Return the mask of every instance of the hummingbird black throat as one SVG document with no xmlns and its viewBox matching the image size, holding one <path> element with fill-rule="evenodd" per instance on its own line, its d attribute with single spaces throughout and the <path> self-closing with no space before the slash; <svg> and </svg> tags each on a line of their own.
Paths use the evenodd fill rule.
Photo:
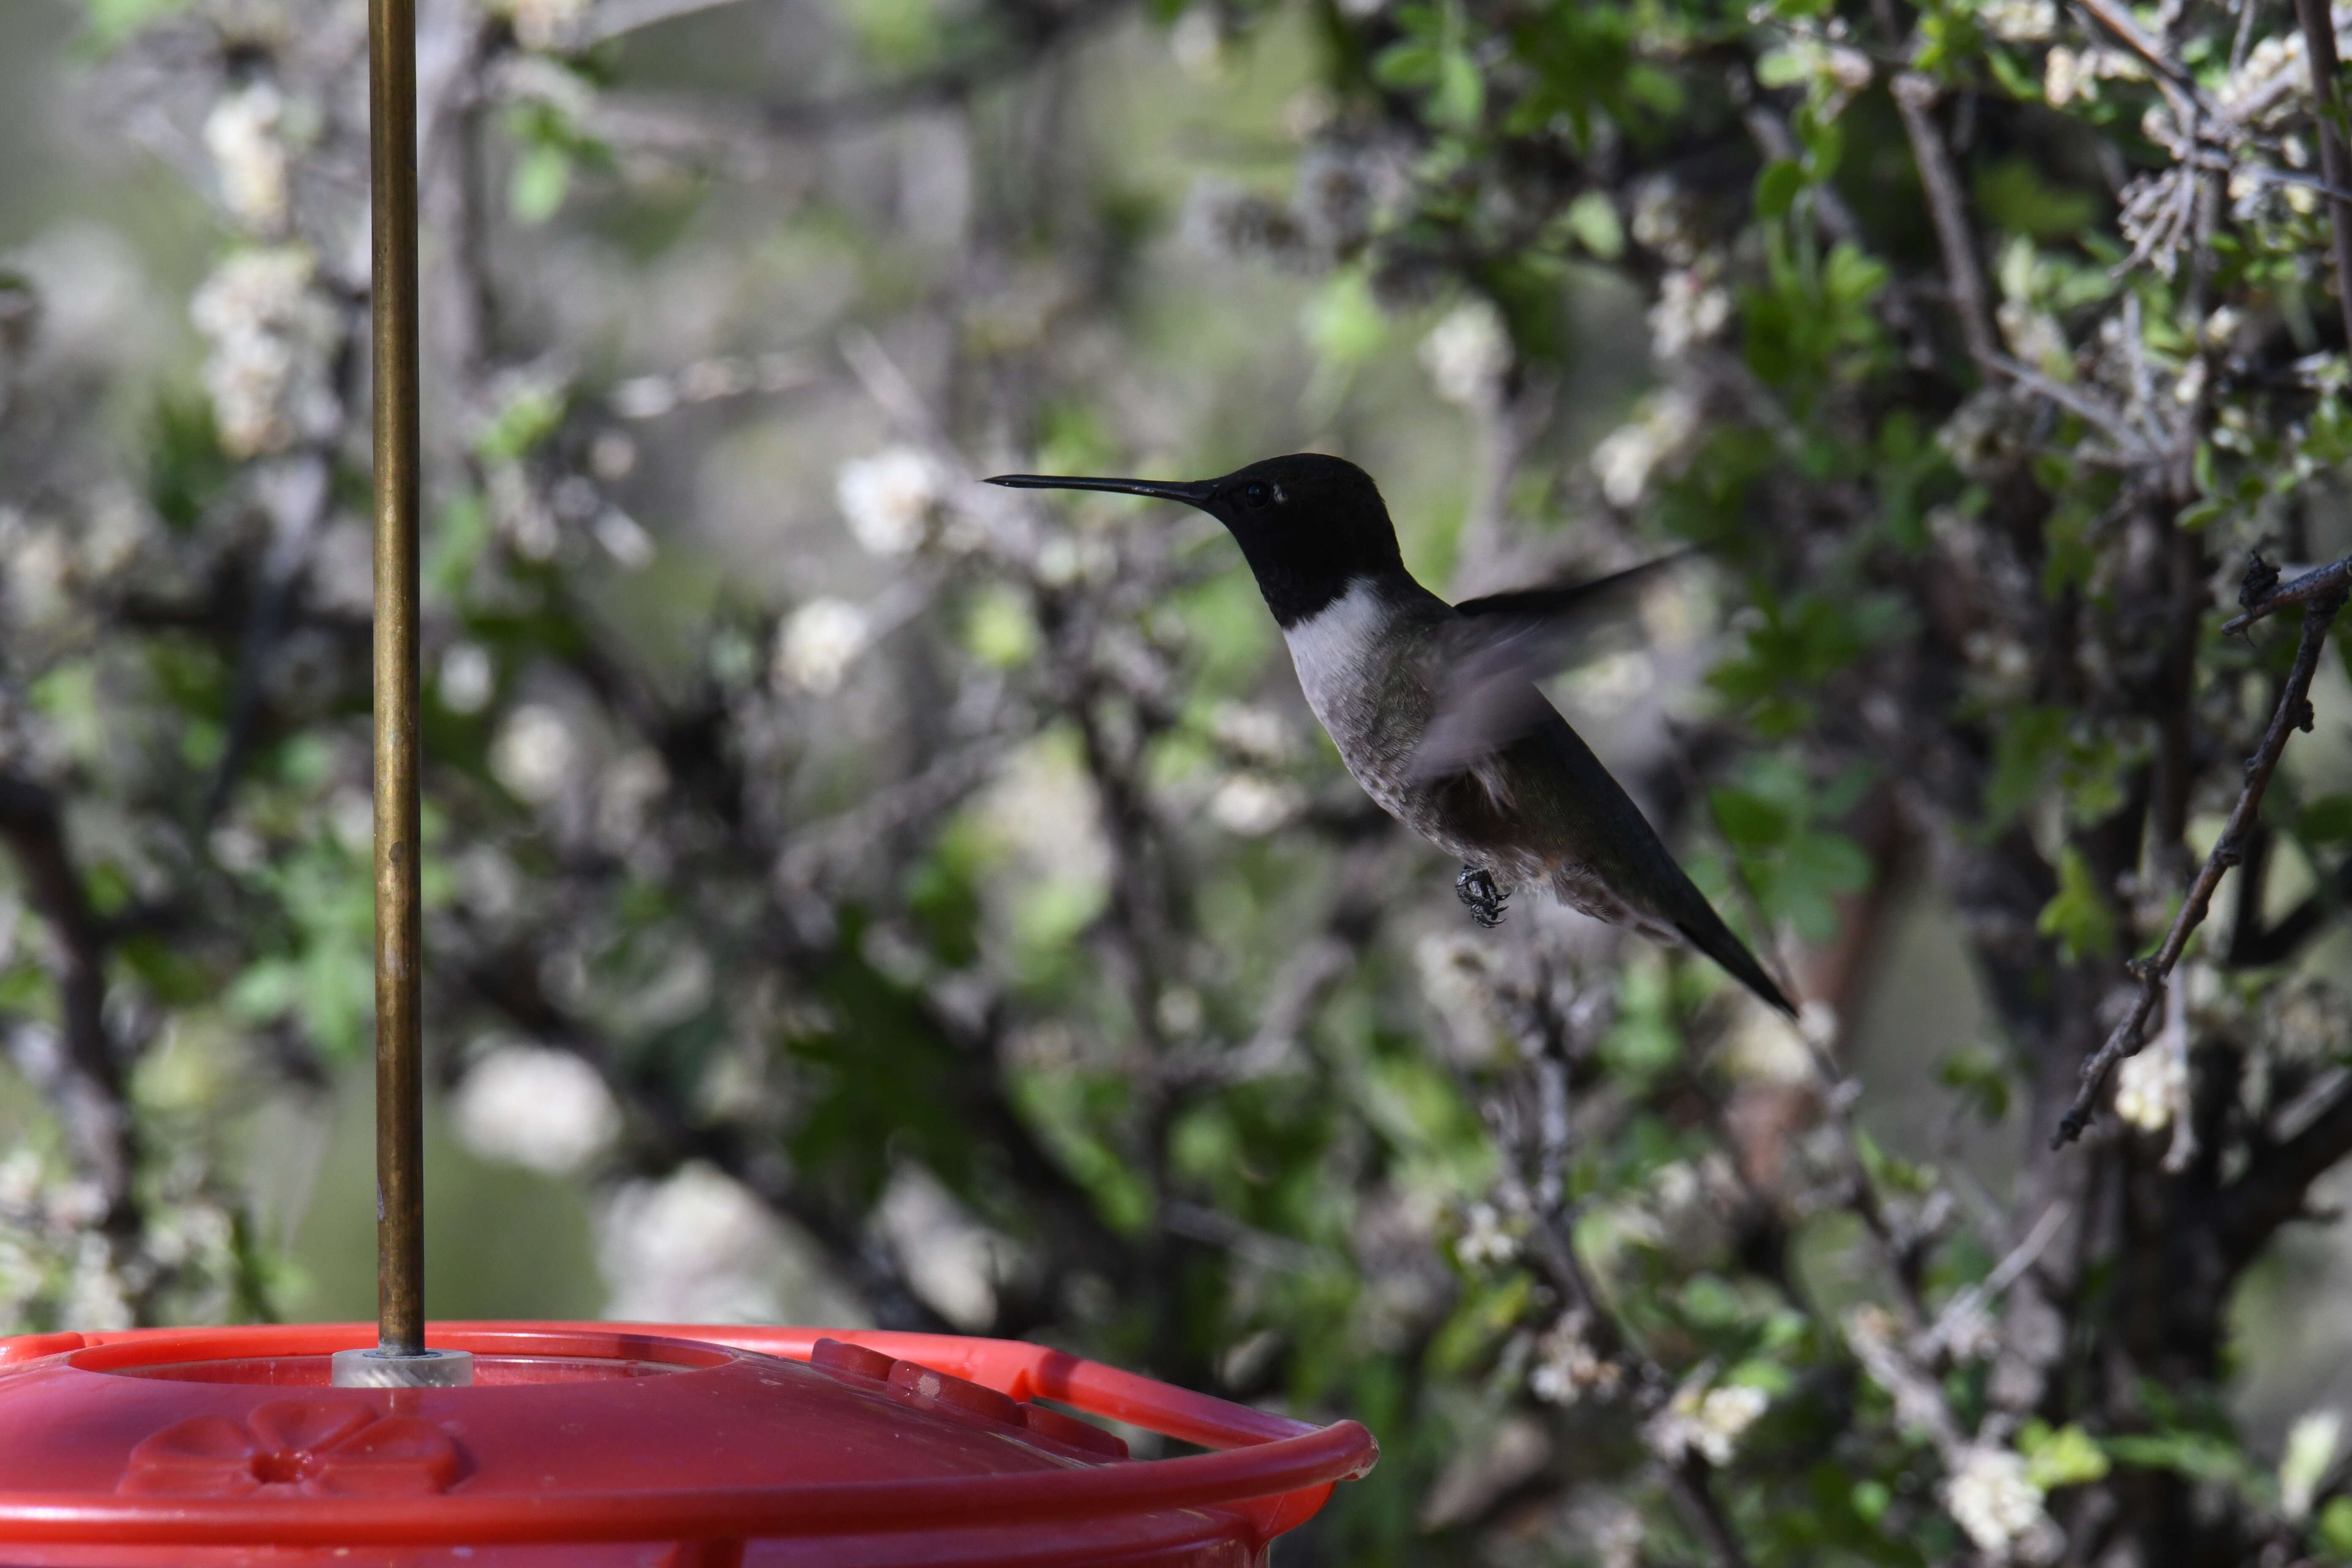
<svg viewBox="0 0 2352 1568">
<path fill-rule="evenodd" d="M 1775 1009 L 1794 1017 L 1792 1004 L 1683 871 L 1630 797 L 1536 686 L 1564 663 L 1570 612 L 1665 564 L 1660 561 L 1593 582 L 1499 595 L 1449 606 L 1405 570 L 1391 516 L 1370 476 L 1350 462 L 1321 454 L 1293 454 L 1256 462 L 1219 479 L 1181 482 L 1006 474 L 987 482 L 1014 488 L 1098 490 L 1176 500 L 1213 515 L 1237 541 L 1287 642 L 1304 694 L 1355 779 L 1384 811 L 1464 862 L 1456 890 L 1481 926 L 1497 924 L 1511 889 L 1546 889 L 1580 911 L 1704 953 Z"/>
</svg>

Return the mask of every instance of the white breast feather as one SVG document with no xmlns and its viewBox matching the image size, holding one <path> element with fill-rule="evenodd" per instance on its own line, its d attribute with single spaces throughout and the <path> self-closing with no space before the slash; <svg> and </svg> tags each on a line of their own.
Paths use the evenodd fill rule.
<svg viewBox="0 0 2352 1568">
<path fill-rule="evenodd" d="M 1349 733 L 1345 712 L 1350 704 L 1361 702 L 1379 684 L 1373 660 L 1378 639 L 1386 627 L 1391 615 L 1370 583 L 1359 582 L 1325 608 L 1286 630 L 1285 634 L 1303 691 L 1318 719 L 1336 740 Z"/>
</svg>

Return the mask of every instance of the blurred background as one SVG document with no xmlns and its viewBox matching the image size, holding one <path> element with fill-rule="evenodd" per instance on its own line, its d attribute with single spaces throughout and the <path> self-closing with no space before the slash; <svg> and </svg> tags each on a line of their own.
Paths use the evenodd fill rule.
<svg viewBox="0 0 2352 1568">
<path fill-rule="evenodd" d="M 2056 1111 L 2229 809 L 2294 644 L 2287 624 L 2217 636 L 2252 547 L 2305 563 L 2342 553 L 2340 352 L 2309 190 L 2254 179 L 2222 219 L 2152 240 L 2139 185 L 2174 166 L 2147 62 L 2048 5 L 1820 7 L 1135 5 L 1095 0 L 424 0 L 430 1314 L 877 1324 L 1040 1338 L 1235 1398 L 1372 1425 L 1387 1457 L 1284 1554 L 1289 1562 L 2286 1562 L 2352 1552 L 2336 1459 L 2352 1264 L 2326 1213 L 2352 1038 L 2340 856 L 2352 837 L 2352 690 L 2331 648 L 2253 851 L 2090 1145 L 2049 1154 Z M 12 852 L 0 904 L 0 1328 L 373 1316 L 364 7 L 343 0 L 23 0 L 0 11 L 0 837 Z M 1552 692 L 1727 915 L 1811 1002 L 1801 1037 L 1696 962 L 1522 895 L 1496 933 L 1468 924 L 1445 860 L 1369 805 L 1315 724 L 1239 554 L 1208 519 L 1167 506 L 980 488 L 1000 470 L 1201 476 L 1305 447 L 1349 455 L 1378 477 L 1415 574 L 1454 599 L 1706 545 Z M 2230 159 L 2301 168 L 2292 15 L 2249 0 L 2228 17 L 2151 22 L 2225 110 Z M 1926 60 L 1982 234 L 2009 380 L 1975 364 L 1891 80 Z M 2075 405 L 2112 392 L 2145 453 Z"/>
</svg>

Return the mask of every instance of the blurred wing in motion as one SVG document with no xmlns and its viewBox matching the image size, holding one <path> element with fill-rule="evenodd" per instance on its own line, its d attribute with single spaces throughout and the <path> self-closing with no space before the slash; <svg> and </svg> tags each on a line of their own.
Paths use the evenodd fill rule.
<svg viewBox="0 0 2352 1568">
<path fill-rule="evenodd" d="M 1632 592 L 1695 552 L 1685 549 L 1600 579 L 1503 594 L 1470 600 L 1454 606 L 1458 619 L 1442 628 L 1435 651 L 1436 684 L 1432 721 L 1412 761 L 1412 773 L 1418 782 L 1460 773 L 1542 724 L 1554 712 L 1538 685 L 1588 656 L 1596 633 L 1608 621 L 1595 614 L 1633 605 Z"/>
</svg>

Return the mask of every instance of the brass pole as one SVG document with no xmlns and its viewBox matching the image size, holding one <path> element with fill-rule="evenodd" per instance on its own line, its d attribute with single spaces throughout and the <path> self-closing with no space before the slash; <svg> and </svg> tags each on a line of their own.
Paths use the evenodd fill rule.
<svg viewBox="0 0 2352 1568">
<path fill-rule="evenodd" d="M 380 1351 L 409 1357 L 424 1351 L 419 795 L 419 363 L 415 0 L 370 0 L 370 68 L 373 374 L 374 610 L 373 624 L 375 986 Z"/>
</svg>

